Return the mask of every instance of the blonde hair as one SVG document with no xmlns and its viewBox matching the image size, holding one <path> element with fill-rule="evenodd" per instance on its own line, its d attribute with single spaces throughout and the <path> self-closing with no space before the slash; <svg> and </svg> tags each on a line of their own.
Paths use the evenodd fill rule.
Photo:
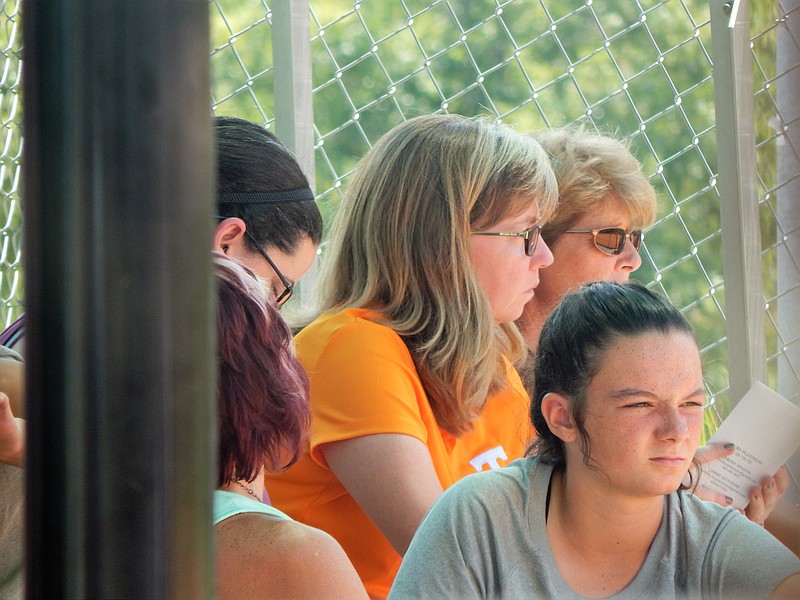
<svg viewBox="0 0 800 600">
<path fill-rule="evenodd" d="M 408 346 L 440 427 L 456 436 L 468 430 L 489 396 L 507 385 L 507 360 L 515 362 L 524 356 L 525 345 L 514 323 L 496 325 L 485 295 L 475 275 L 468 243 L 470 230 L 491 225 L 507 217 L 520 214 L 537 201 L 542 221 L 554 211 L 557 195 L 556 181 L 546 154 L 535 140 L 489 120 L 451 115 L 427 115 L 406 121 L 385 134 L 361 161 L 333 221 L 320 277 L 322 309 L 366 308 L 381 313 L 383 323 L 396 331 Z"/>
<path fill-rule="evenodd" d="M 559 201 L 558 210 L 543 228 L 542 236 L 548 245 L 552 244 L 584 215 L 593 211 L 601 211 L 605 203 L 612 199 L 619 201 L 630 211 L 633 229 L 642 229 L 650 226 L 655 219 L 656 207 L 656 194 L 652 186 L 642 172 L 640 163 L 630 152 L 626 144 L 614 138 L 589 132 L 582 128 L 563 127 L 540 132 L 533 135 L 548 153 L 557 177 L 559 189 Z"/>
</svg>

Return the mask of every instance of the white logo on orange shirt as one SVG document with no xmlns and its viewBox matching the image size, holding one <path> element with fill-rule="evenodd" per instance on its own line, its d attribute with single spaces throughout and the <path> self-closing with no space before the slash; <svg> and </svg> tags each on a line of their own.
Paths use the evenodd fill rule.
<svg viewBox="0 0 800 600">
<path fill-rule="evenodd" d="M 478 455 L 469 461 L 471 466 L 477 471 L 481 471 L 484 470 L 484 466 L 488 466 L 490 470 L 499 469 L 501 466 L 498 461 L 501 460 L 507 460 L 507 456 L 502 446 L 497 446 Z"/>
</svg>

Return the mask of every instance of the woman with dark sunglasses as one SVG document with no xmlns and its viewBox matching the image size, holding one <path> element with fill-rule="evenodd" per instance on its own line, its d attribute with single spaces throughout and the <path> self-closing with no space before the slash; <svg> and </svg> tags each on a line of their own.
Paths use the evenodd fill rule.
<svg viewBox="0 0 800 600">
<path fill-rule="evenodd" d="M 577 289 L 584 283 L 601 280 L 623 282 L 642 264 L 638 250 L 642 237 L 641 232 L 653 223 L 656 213 L 656 197 L 654 189 L 642 172 L 639 163 L 622 143 L 614 139 L 577 129 L 561 128 L 546 131 L 534 136 L 551 155 L 559 186 L 559 205 L 555 214 L 543 227 L 542 235 L 554 254 L 554 265 L 542 274 L 535 298 L 527 305 L 519 324 L 531 348 L 536 348 L 538 333 L 546 317 L 566 293 Z"/>
<path fill-rule="evenodd" d="M 533 388 L 533 355 L 544 320 L 567 293 L 577 290 L 582 284 L 598 281 L 626 282 L 641 265 L 639 250 L 644 231 L 654 222 L 656 210 L 655 191 L 641 170 L 640 164 L 624 144 L 613 138 L 588 132 L 579 128 L 556 128 L 534 135 L 551 157 L 559 186 L 559 204 L 555 213 L 543 226 L 541 235 L 554 254 L 554 264 L 542 272 L 535 297 L 527 304 L 518 324 L 532 351 L 521 373 L 528 390 Z M 775 510 L 790 481 L 785 467 L 753 489 L 746 514 L 753 521 L 763 525 L 797 553 L 800 553 L 800 528 L 796 509 L 785 503 Z M 732 454 L 734 449 L 703 447 L 703 460 L 710 460 Z M 695 491 L 700 497 L 725 504 L 729 501 L 722 495 L 712 493 L 701 486 Z"/>
<path fill-rule="evenodd" d="M 514 322 L 534 293 L 540 270 L 550 264 L 552 256 L 539 235 L 539 222 L 547 220 L 555 205 L 557 190 L 547 155 L 535 140 L 489 120 L 430 114 L 401 123 L 380 139 L 359 164 L 334 219 L 320 274 L 322 314 L 296 336 L 298 355 L 311 378 L 311 436 L 304 456 L 286 472 L 267 476 L 267 489 L 276 506 L 295 518 L 331 533 L 344 547 L 373 598 L 386 597 L 407 546 L 423 516 L 443 490 L 465 475 L 521 457 L 532 433 L 524 417 L 528 401 L 513 365 L 527 350 Z M 497 421 L 488 422 L 480 416 L 489 405 Z"/>
</svg>

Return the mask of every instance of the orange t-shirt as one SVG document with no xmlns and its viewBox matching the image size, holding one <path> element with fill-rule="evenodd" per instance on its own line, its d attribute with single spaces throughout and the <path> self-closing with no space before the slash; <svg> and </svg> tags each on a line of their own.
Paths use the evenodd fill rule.
<svg viewBox="0 0 800 600">
<path fill-rule="evenodd" d="M 373 434 L 406 434 L 421 440 L 428 448 L 440 483 L 445 489 L 466 475 L 488 465 L 499 467 L 522 455 L 529 440 L 530 427 L 527 423 L 528 400 L 513 366 L 509 368 L 511 387 L 490 399 L 472 431 L 458 439 L 439 428 L 407 347 L 393 329 L 370 320 L 378 316 L 362 309 L 349 309 L 344 311 L 324 314 L 301 332 L 296 339 L 298 356 L 310 377 L 312 415 L 308 449 L 295 465 L 283 473 L 265 475 L 265 481 L 272 503 L 294 519 L 328 532 L 342 545 L 372 597 L 386 597 L 402 558 L 328 468 L 319 449 L 322 444 Z"/>
<path fill-rule="evenodd" d="M 458 470 L 458 478 L 479 471 L 499 468 L 518 458 L 522 457 L 533 439 L 534 431 L 529 418 L 530 402 L 519 375 L 515 368 L 509 363 L 507 373 L 510 388 L 489 398 L 478 419 L 473 422 L 473 429 L 459 438 L 451 455 L 451 460 Z"/>
</svg>

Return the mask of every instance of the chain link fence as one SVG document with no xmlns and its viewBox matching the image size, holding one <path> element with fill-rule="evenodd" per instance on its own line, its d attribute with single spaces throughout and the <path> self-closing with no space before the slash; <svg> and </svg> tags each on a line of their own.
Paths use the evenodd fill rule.
<svg viewBox="0 0 800 600">
<path fill-rule="evenodd" d="M 22 312 L 23 289 L 22 282 L 22 216 L 19 185 L 21 178 L 22 140 L 21 123 L 21 34 L 19 14 L 19 0 L 0 1 L 0 45 L 2 56 L 0 79 L 0 324 L 5 327 Z"/>
<path fill-rule="evenodd" d="M 729 411 L 727 319 L 726 308 L 714 100 L 709 2 L 697 0 L 628 0 L 614 3 L 589 0 L 311 0 L 308 20 L 312 62 L 314 149 L 316 190 L 324 216 L 330 219 L 359 157 L 386 131 L 408 117 L 440 111 L 472 115 L 491 115 L 524 131 L 575 123 L 626 139 L 658 192 L 659 215 L 644 244 L 638 279 L 664 292 L 691 320 L 701 341 L 709 393 L 715 401 L 715 420 Z M 758 0 L 750 3 L 756 138 L 756 156 L 769 384 L 797 402 L 800 395 L 800 123 L 797 110 L 800 105 L 800 0 Z M 275 127 L 272 5 L 264 0 L 210 0 L 212 107 L 217 114 L 232 114 Z M 22 310 L 21 224 L 20 35 L 19 0 L 0 1 L 2 72 L 0 79 L 0 201 L 1 228 L 0 319 L 7 326 Z"/>
<path fill-rule="evenodd" d="M 775 388 L 797 403 L 800 396 L 800 1 L 784 0 L 780 2 L 766 4 L 764 13 L 755 13 L 752 41 L 756 137 L 756 160 L 762 240 L 763 285 L 766 299 L 767 347 L 771 381 Z"/>
<path fill-rule="evenodd" d="M 442 111 L 472 115 L 491 115 L 523 131 L 576 123 L 626 139 L 659 194 L 659 218 L 647 236 L 637 278 L 662 291 L 683 310 L 697 330 L 702 345 L 708 385 L 718 418 L 729 411 L 725 289 L 716 142 L 709 2 L 688 0 L 606 2 L 518 0 L 412 0 L 310 1 L 310 13 L 317 195 L 327 216 L 335 212 L 342 190 L 357 161 L 377 138 L 402 120 L 420 114 Z M 770 384 L 797 401 L 798 395 L 798 249 L 798 149 L 786 135 L 797 126 L 797 100 L 779 102 L 777 91 L 784 86 L 784 98 L 798 79 L 798 4 L 762 1 L 750 5 L 757 139 L 756 143 Z M 270 41 L 272 12 L 266 3 L 212 1 L 212 97 L 216 113 L 238 115 L 272 125 L 275 119 Z"/>
</svg>

